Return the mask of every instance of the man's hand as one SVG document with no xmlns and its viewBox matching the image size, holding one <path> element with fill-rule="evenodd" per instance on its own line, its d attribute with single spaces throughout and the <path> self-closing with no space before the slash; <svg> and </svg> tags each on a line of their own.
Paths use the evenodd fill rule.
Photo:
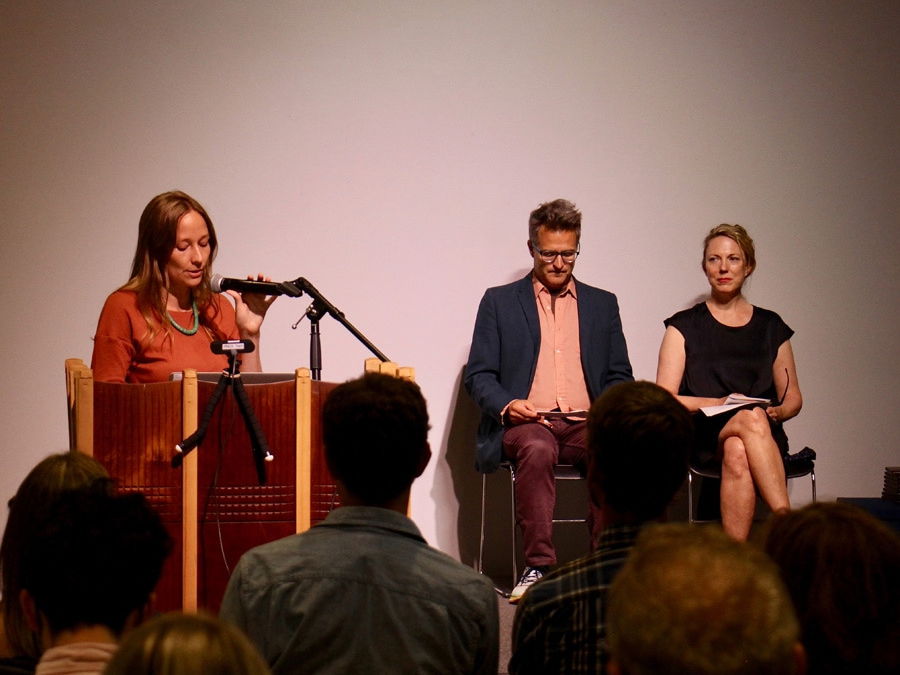
<svg viewBox="0 0 900 675">
<path fill-rule="evenodd" d="M 515 399 L 509 405 L 506 412 L 508 421 L 512 425 L 517 425 L 525 423 L 541 422 L 544 420 L 538 414 L 531 402 L 525 399 Z"/>
</svg>

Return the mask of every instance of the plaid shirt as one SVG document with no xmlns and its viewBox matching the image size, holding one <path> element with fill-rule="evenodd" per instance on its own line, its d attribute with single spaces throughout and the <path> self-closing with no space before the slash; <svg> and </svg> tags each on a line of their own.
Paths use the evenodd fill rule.
<svg viewBox="0 0 900 675">
<path fill-rule="evenodd" d="M 640 525 L 609 527 L 601 533 L 596 551 L 560 567 L 543 578 L 529 589 L 518 605 L 513 630 L 513 652 L 508 671 L 516 675 L 532 673 L 604 673 L 608 656 L 605 641 L 605 618 L 607 590 L 637 538 Z"/>
</svg>

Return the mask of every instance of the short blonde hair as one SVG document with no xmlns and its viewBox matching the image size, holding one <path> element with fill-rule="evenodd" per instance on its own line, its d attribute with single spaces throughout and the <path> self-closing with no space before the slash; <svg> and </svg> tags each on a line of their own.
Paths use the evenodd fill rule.
<svg viewBox="0 0 900 675">
<path fill-rule="evenodd" d="M 701 267 L 705 269 L 705 261 L 707 248 L 710 241 L 716 237 L 723 236 L 733 240 L 738 244 L 745 258 L 745 262 L 749 267 L 751 272 L 756 270 L 756 263 L 754 242 L 744 227 L 738 224 L 720 224 L 709 231 L 703 242 L 703 254 L 701 260 Z"/>
<path fill-rule="evenodd" d="M 256 649 L 238 628 L 206 613 L 190 614 L 171 612 L 154 618 L 127 634 L 104 672 L 107 675 L 193 675 L 200 672 L 209 675 L 270 675 L 270 669 Z"/>
</svg>

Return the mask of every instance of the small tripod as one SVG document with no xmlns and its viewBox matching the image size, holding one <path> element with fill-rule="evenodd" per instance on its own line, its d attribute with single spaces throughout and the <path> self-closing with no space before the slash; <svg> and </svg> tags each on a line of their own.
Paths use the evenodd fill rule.
<svg viewBox="0 0 900 675">
<path fill-rule="evenodd" d="M 253 351 L 254 346 L 252 342 L 237 340 L 223 342 L 212 342 L 211 347 L 214 353 L 228 353 L 229 367 L 222 371 L 215 389 L 206 406 L 197 430 L 183 441 L 175 446 L 176 453 L 172 460 L 172 466 L 176 468 L 182 464 L 183 458 L 202 442 L 206 434 L 214 412 L 226 390 L 231 388 L 250 437 L 253 456 L 259 484 L 266 485 L 266 475 L 265 462 L 274 460 L 274 456 L 270 453 L 265 437 L 249 403 L 240 375 L 237 353 Z"/>
</svg>

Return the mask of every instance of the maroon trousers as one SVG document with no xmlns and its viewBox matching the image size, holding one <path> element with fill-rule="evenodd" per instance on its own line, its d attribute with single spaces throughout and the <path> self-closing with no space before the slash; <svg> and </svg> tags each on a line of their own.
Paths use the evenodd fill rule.
<svg viewBox="0 0 900 675">
<path fill-rule="evenodd" d="M 528 423 L 510 427 L 503 433 L 503 455 L 515 465 L 515 477 L 516 519 L 522 531 L 526 565 L 531 567 L 555 565 L 557 560 L 552 540 L 552 522 L 556 500 L 556 486 L 553 474 L 554 464 L 572 464 L 586 471 L 586 422 L 561 419 L 550 420 L 550 426 L 538 423 Z M 591 502 L 588 523 L 594 536 L 600 523 L 599 511 Z"/>
</svg>

